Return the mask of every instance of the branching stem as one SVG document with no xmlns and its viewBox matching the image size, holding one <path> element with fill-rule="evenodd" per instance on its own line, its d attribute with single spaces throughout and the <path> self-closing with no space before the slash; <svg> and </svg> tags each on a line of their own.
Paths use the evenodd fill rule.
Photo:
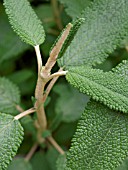
<svg viewBox="0 0 128 170">
<path fill-rule="evenodd" d="M 55 64 L 58 56 L 62 48 L 64 43 L 67 38 L 72 27 L 72 25 L 73 24 L 69 23 L 63 33 L 58 41 L 52 50 L 50 54 L 50 57 L 49 57 L 47 62 L 45 66 L 42 71 L 42 76 L 45 78 L 49 76 L 51 71 L 51 70 Z"/>
<path fill-rule="evenodd" d="M 47 137 L 47 139 L 55 148 L 59 153 L 63 155 L 64 154 L 66 153 L 63 151 L 63 150 L 54 139 L 51 135 L 50 137 Z"/>
<path fill-rule="evenodd" d="M 42 131 L 46 129 L 47 127 L 47 123 L 44 107 L 44 103 L 42 102 L 43 98 L 44 89 L 46 82 L 43 82 L 45 81 L 41 78 L 40 74 L 38 77 L 37 84 L 35 92 L 35 97 L 37 100 L 35 104 L 36 111 L 37 113 L 38 121 L 39 125 L 42 130 Z"/>
<path fill-rule="evenodd" d="M 46 129 L 47 129 L 47 121 L 45 112 L 44 107 L 44 103 L 51 89 L 58 78 L 58 77 L 66 74 L 68 72 L 66 71 L 61 70 L 63 69 L 58 70 L 60 71 L 51 75 L 51 70 L 55 64 L 60 51 L 64 43 L 67 38 L 72 27 L 72 24 L 69 23 L 58 41 L 54 47 L 53 48 L 48 59 L 47 63 L 42 68 L 42 63 L 41 56 L 39 48 L 39 46 L 35 46 L 36 53 L 37 57 L 38 65 L 38 78 L 36 87 L 35 92 L 35 94 L 36 102 L 34 107 L 36 108 L 37 115 L 39 127 L 38 130 L 38 138 L 39 140 L 41 136 L 43 131 Z M 48 86 L 48 88 L 46 91 L 46 93 L 44 97 L 44 92 L 45 86 L 50 79 L 53 79 Z"/>
<path fill-rule="evenodd" d="M 29 109 L 25 111 L 14 117 L 15 120 L 18 120 L 25 116 L 35 112 L 36 111 L 35 108 L 30 108 L 32 109 Z"/>
<path fill-rule="evenodd" d="M 59 76 L 55 76 L 50 82 L 49 85 L 48 85 L 43 97 L 43 102 L 42 100 L 43 104 L 46 100 L 52 88 L 56 82 L 58 80 Z M 60 72 L 64 69 L 61 68 L 57 71 Z"/>
<path fill-rule="evenodd" d="M 25 158 L 26 161 L 29 161 L 31 159 L 38 147 L 38 144 L 36 142 L 32 147 L 28 153 Z"/>
</svg>

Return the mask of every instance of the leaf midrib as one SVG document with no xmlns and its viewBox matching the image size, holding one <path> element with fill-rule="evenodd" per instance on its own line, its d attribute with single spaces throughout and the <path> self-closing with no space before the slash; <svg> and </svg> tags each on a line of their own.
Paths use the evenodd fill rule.
<svg viewBox="0 0 128 170">
<path fill-rule="evenodd" d="M 66 64 L 69 63 L 72 59 L 74 57 L 74 55 L 79 54 L 81 50 L 83 48 L 83 49 L 86 49 L 90 43 L 90 42 L 92 42 L 93 40 L 97 40 L 96 36 L 99 36 L 99 34 L 96 34 L 96 36 L 94 36 L 95 35 L 95 32 L 92 39 L 89 41 L 86 42 L 86 44 L 82 44 L 81 42 L 79 47 L 79 49 L 77 49 L 77 51 L 75 50 L 74 54 L 72 56 L 71 55 L 69 55 L 70 57 L 68 57 L 68 59 L 65 59 L 65 57 L 63 57 L 63 66 L 68 66 L 69 68 L 70 64 Z M 120 5 L 118 7 L 116 6 L 116 9 L 115 9 L 116 12 L 120 7 L 122 4 L 121 2 Z M 113 15 L 112 16 L 109 14 L 110 16 L 109 17 L 110 20 L 113 17 Z M 65 63 L 65 60 L 67 60 L 66 63 Z M 108 15 L 106 14 L 106 15 Z M 69 48 L 69 47 L 68 47 Z M 67 50 L 68 50 L 68 49 Z M 64 63 L 65 63 L 65 64 Z M 77 64 L 76 64 L 77 65 Z M 81 65 L 81 64 L 80 65 Z M 93 65 L 94 65 L 94 64 Z"/>
<path fill-rule="evenodd" d="M 89 163 L 88 164 L 88 168 L 92 162 L 93 161 L 95 156 L 96 156 L 97 153 L 100 149 L 105 140 L 112 129 L 118 119 L 120 115 L 119 113 L 116 118 L 112 124 L 110 128 L 109 127 L 106 135 L 101 142 L 96 151 L 93 155 L 93 156 Z"/>
<path fill-rule="evenodd" d="M 7 124 L 5 124 L 7 125 L 3 127 L 0 131 L 0 133 L 6 128 L 12 124 L 13 121 L 14 123 L 14 119 L 12 120 Z"/>
<path fill-rule="evenodd" d="M 73 75 L 71 74 L 75 74 L 76 76 L 76 74 L 81 77 L 83 78 L 83 77 L 86 79 L 84 80 L 91 83 L 92 81 L 92 85 L 93 83 L 95 87 L 95 84 L 99 86 L 103 89 L 105 89 L 101 91 L 106 91 L 107 92 L 108 90 L 108 94 L 111 94 L 111 97 L 113 93 L 115 96 L 119 96 L 121 100 L 122 98 L 125 99 L 121 102 L 124 102 L 124 100 L 127 101 L 128 99 L 128 97 L 125 96 L 117 92 L 112 89 L 107 88 L 101 84 L 99 82 L 99 84 L 96 82 L 92 80 L 90 80 L 90 79 L 80 74 L 81 73 L 70 72 L 70 75 L 74 81 L 74 83 L 75 81 L 77 85 L 77 83 Z M 92 97 L 94 96 L 92 94 L 88 94 Z M 101 101 L 99 98 L 98 100 L 104 103 L 104 101 Z M 81 89 L 79 90 L 82 92 L 83 92 Z M 118 110 L 120 109 L 115 109 Z"/>
</svg>

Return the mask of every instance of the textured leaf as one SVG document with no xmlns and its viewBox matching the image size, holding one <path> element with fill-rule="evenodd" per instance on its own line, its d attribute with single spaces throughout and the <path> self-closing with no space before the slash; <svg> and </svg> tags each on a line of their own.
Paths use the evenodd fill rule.
<svg viewBox="0 0 128 170">
<path fill-rule="evenodd" d="M 65 170 L 66 166 L 66 155 L 64 154 L 65 155 L 60 155 L 57 160 L 57 170 Z"/>
<path fill-rule="evenodd" d="M 82 112 L 84 111 L 85 105 L 89 100 L 89 98 L 85 95 L 81 93 L 79 93 L 79 91 L 75 89 L 68 85 L 64 84 L 60 85 L 56 85 L 54 88 L 54 90 L 59 96 L 56 102 L 55 111 L 55 113 L 59 114 L 60 112 L 63 115 L 62 120 L 62 121 L 67 122 L 72 122 L 78 120 L 80 117 Z"/>
<path fill-rule="evenodd" d="M 75 18 L 79 16 L 80 16 L 80 15 L 85 8 L 90 4 L 91 0 L 59 0 L 63 5 L 64 3 L 65 8 L 66 6 L 66 11 L 68 15 L 69 15 L 73 18 Z"/>
<path fill-rule="evenodd" d="M 128 158 L 126 158 L 122 164 L 117 168 L 115 169 L 118 170 L 128 170 Z"/>
<path fill-rule="evenodd" d="M 113 170 L 121 164 L 124 159 L 128 156 L 128 116 L 117 112 L 115 112 L 104 106 L 100 104 L 94 103 L 96 102 L 91 102 L 86 109 L 79 122 L 78 125 L 75 135 L 72 141 L 72 145 L 67 156 L 67 164 L 68 170 L 76 170 L 74 169 L 81 170 Z"/>
<path fill-rule="evenodd" d="M 15 57 L 19 58 L 17 57 L 21 56 L 19 54 L 23 53 L 25 51 L 30 48 L 30 47 L 21 41 L 20 40 L 16 34 L 15 36 L 15 34 L 11 28 L 8 22 L 8 19 L 5 13 L 3 6 L 0 3 L 0 64 L 6 60 L 11 59 Z"/>
<path fill-rule="evenodd" d="M 18 120 L 14 120 L 14 118 L 13 116 L 2 113 L 0 113 L 0 170 L 6 170 L 9 163 L 16 154 L 17 151 L 22 141 L 23 137 L 23 129 Z"/>
<path fill-rule="evenodd" d="M 87 8 L 81 17 L 86 19 L 84 23 L 78 31 L 70 46 L 67 49 L 65 53 L 59 62 L 60 66 L 64 66 L 68 67 L 73 66 L 83 65 L 87 64 L 88 65 L 93 66 L 104 61 L 108 54 L 113 52 L 113 51 L 121 42 L 128 33 L 128 1 L 124 0 L 97 0 L 92 4 L 91 8 Z"/>
<path fill-rule="evenodd" d="M 18 4 L 17 1 L 18 0 L 4 0 L 4 5 L 6 9 L 6 12 L 9 18 L 10 23 L 12 26 L 15 32 L 19 35 L 22 40 L 31 45 L 34 46 L 42 44 L 44 41 L 45 34 L 44 31 L 42 24 L 41 26 L 41 22 L 38 18 L 33 10 L 30 6 L 30 2 L 29 4 L 28 0 L 20 0 Z"/>
<path fill-rule="evenodd" d="M 32 170 L 32 167 L 30 163 L 26 161 L 22 158 L 17 158 L 19 159 L 14 159 L 11 163 L 8 168 L 8 170 Z"/>
<path fill-rule="evenodd" d="M 113 69 L 113 71 L 105 72 L 105 74 L 102 70 L 94 69 L 87 67 L 73 67 L 68 70 L 70 70 L 68 74 L 67 75 L 67 79 L 72 85 L 80 90 L 80 92 L 86 93 L 86 94 L 91 96 L 94 100 L 99 101 L 103 103 L 112 109 L 118 110 L 123 112 L 128 113 L 128 61 L 123 60 L 125 61 L 116 67 L 118 68 Z"/>
<path fill-rule="evenodd" d="M 12 113 L 16 111 L 16 105 L 20 103 L 20 95 L 18 87 L 7 79 L 5 78 L 0 78 L 0 110 L 1 112 Z"/>
</svg>

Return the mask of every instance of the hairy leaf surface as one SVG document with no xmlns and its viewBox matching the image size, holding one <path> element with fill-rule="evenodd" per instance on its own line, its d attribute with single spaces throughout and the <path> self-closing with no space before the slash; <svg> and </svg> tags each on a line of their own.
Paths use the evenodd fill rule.
<svg viewBox="0 0 128 170">
<path fill-rule="evenodd" d="M 94 2 L 93 3 L 90 8 L 87 8 L 83 13 L 82 18 L 85 18 L 85 22 L 78 31 L 70 46 L 67 49 L 64 55 L 63 56 L 60 60 L 60 66 L 66 66 L 66 67 L 82 65 L 88 65 L 93 66 L 104 61 L 108 54 L 112 53 L 113 51 L 121 42 L 128 33 L 128 1 L 126 0 L 98 0 Z"/>
<path fill-rule="evenodd" d="M 22 40 L 31 45 L 34 46 L 42 44 L 44 41 L 45 35 L 43 27 L 41 24 L 41 21 L 40 21 L 31 7 L 29 2 L 27 1 L 29 0 L 20 0 L 17 4 L 17 0 L 4 0 L 4 5 L 6 9 L 6 12 L 9 18 L 10 23 L 12 26 L 15 32 L 19 35 Z"/>
<path fill-rule="evenodd" d="M 117 170 L 128 170 L 128 156 L 118 168 L 115 169 Z"/>
<path fill-rule="evenodd" d="M 16 111 L 16 105 L 20 103 L 20 94 L 19 90 L 17 86 L 7 79 L 2 77 L 1 79 L 0 77 L 0 110 L 1 112 L 12 113 Z"/>
<path fill-rule="evenodd" d="M 103 72 L 102 70 L 94 69 L 91 68 L 86 66 L 87 67 L 73 67 L 69 69 L 69 73 L 67 75 L 67 79 L 72 85 L 80 90 L 80 92 L 86 93 L 86 94 L 91 96 L 94 100 L 99 101 L 103 103 L 112 109 L 118 110 L 123 112 L 128 113 L 128 61 L 126 61 L 124 60 L 119 66 L 111 71 L 107 72 Z"/>
<path fill-rule="evenodd" d="M 0 170 L 6 170 L 8 165 L 14 156 L 15 156 L 18 149 L 22 141 L 23 137 L 23 129 L 19 122 L 19 121 L 16 120 L 15 121 L 13 116 L 2 113 L 0 113 Z"/>
<path fill-rule="evenodd" d="M 66 155 L 65 154 L 63 155 L 59 155 L 59 156 L 56 163 L 57 163 L 57 170 L 65 170 L 66 166 Z"/>
<path fill-rule="evenodd" d="M 90 102 L 87 107 L 80 120 L 74 137 L 72 141 L 72 145 L 67 156 L 67 168 L 65 169 L 72 170 L 106 170 L 113 170 L 121 164 L 124 159 L 128 156 L 128 116 L 111 110 L 105 106 L 102 105 L 95 102 Z"/>
</svg>

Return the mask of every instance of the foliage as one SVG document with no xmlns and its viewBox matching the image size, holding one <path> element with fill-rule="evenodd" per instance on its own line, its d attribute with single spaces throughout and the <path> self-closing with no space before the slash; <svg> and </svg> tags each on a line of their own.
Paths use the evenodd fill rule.
<svg viewBox="0 0 128 170">
<path fill-rule="evenodd" d="M 77 88 L 83 93 L 85 93 L 91 96 L 94 100 L 99 101 L 103 103 L 112 109 L 118 110 L 123 112 L 126 113 L 127 113 L 128 107 L 128 82 L 128 78 L 127 80 L 128 74 L 127 72 L 128 68 L 128 62 L 124 60 L 123 63 L 118 66 L 111 71 L 103 73 L 105 72 L 101 71 L 103 70 L 93 69 L 89 67 L 76 67 L 70 68 L 69 72 L 67 75 L 67 79 L 73 86 Z"/>
<path fill-rule="evenodd" d="M 6 10 L 7 15 L 8 13 L 9 19 L 9 20 L 15 32 L 20 36 L 22 40 L 29 44 L 33 45 L 33 46 L 42 44 L 44 40 L 44 31 L 42 25 L 41 27 L 41 23 L 37 18 L 37 17 L 34 12 L 30 6 L 29 2 L 25 0 L 20 0 L 19 4 L 18 2 L 18 8 L 17 5 L 17 1 L 11 0 L 5 0 L 4 3 Z M 24 14 L 26 14 L 25 18 L 24 15 Z"/>
<path fill-rule="evenodd" d="M 19 104 L 20 104 L 20 93 L 18 87 L 7 79 L 2 77 L 0 79 L 0 102 L 1 100 L 0 105 L 0 111 L 2 112 L 14 114 L 15 111 L 16 113 L 16 105 Z"/>
<path fill-rule="evenodd" d="M 0 39 L 1 37 L 0 46 L 0 118 L 0 170 L 14 170 L 18 169 L 29 170 L 85 170 L 83 169 L 92 170 L 123 170 L 128 169 L 128 114 L 128 46 L 127 42 L 128 32 L 128 1 L 124 0 L 55 0 L 48 1 L 44 0 L 20 0 L 17 4 L 17 0 L 4 0 L 4 3 L 0 2 Z M 16 154 L 11 164 L 9 163 Z M 19 36 L 24 42 L 20 41 Z M 56 82 L 59 77 L 59 81 Z M 22 140 L 23 142 L 20 148 Z"/>
<path fill-rule="evenodd" d="M 121 43 L 122 39 L 126 36 L 127 32 L 128 25 L 127 20 L 128 16 L 127 12 L 128 8 L 128 2 L 123 1 L 107 0 L 105 1 L 99 0 L 94 3 L 93 4 L 91 8 L 87 8 L 83 13 L 81 17 L 84 18 L 86 22 L 82 25 L 74 39 L 74 40 L 68 48 L 61 60 L 60 63 L 61 66 L 66 66 L 66 68 L 69 68 L 70 66 L 87 65 L 93 66 L 104 61 L 107 58 L 108 54 L 112 53 L 115 48 Z M 118 18 L 116 17 L 119 16 Z"/>
<path fill-rule="evenodd" d="M 0 146 L 1 150 L 0 155 L 0 168 L 1 170 L 5 170 L 7 167 L 7 166 L 12 159 L 12 157 L 14 157 L 23 138 L 23 129 L 18 121 L 14 119 L 11 115 L 3 114 L 5 113 L 0 113 Z"/>
<path fill-rule="evenodd" d="M 126 157 L 123 155 L 127 154 L 128 147 L 127 144 L 128 140 L 127 135 L 127 126 L 128 116 L 111 110 L 104 106 L 100 104 L 98 104 L 94 102 L 90 102 L 86 108 L 84 113 L 81 118 L 78 125 L 76 133 L 73 139 L 73 143 L 67 157 L 67 166 L 71 169 L 76 169 L 80 170 L 89 169 L 105 169 L 103 170 L 113 169 L 120 165 L 120 161 Z"/>
</svg>

